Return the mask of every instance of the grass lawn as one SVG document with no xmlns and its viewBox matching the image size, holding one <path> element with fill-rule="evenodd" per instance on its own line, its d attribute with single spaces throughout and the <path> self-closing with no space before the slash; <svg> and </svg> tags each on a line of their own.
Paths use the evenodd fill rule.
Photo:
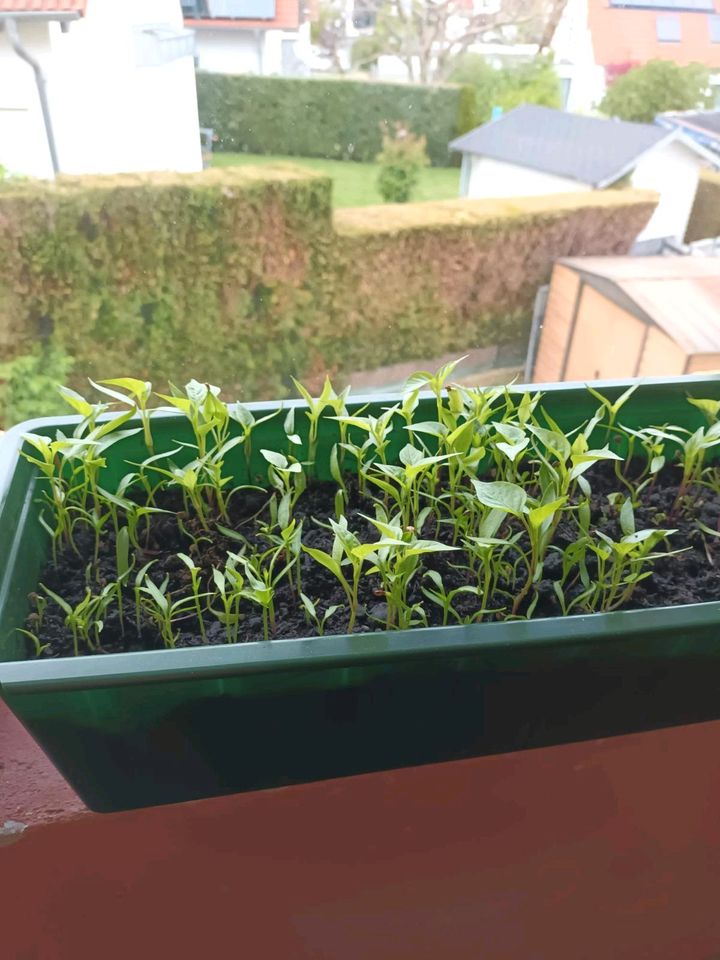
<svg viewBox="0 0 720 960">
<path fill-rule="evenodd" d="M 353 207 L 384 203 L 376 188 L 378 166 L 374 164 L 301 157 L 218 152 L 213 155 L 213 166 L 243 165 L 288 162 L 331 177 L 333 181 L 334 207 Z M 459 168 L 427 168 L 422 171 L 418 187 L 412 200 L 416 201 L 452 199 L 458 196 Z"/>
</svg>

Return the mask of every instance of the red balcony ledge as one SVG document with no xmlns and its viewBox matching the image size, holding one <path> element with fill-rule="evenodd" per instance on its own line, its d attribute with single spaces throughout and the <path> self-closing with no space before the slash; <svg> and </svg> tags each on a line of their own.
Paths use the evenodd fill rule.
<svg viewBox="0 0 720 960">
<path fill-rule="evenodd" d="M 179 960 L 248 954 L 268 960 L 435 960 L 439 958 L 509 960 L 546 956 L 559 960 L 709 959 L 720 941 L 716 894 L 720 856 L 720 766 L 716 762 L 720 722 L 703 724 L 119 814 L 90 814 L 4 706 L 0 703 L 0 888 L 4 891 L 3 956 L 17 960 L 90 960 L 101 950 L 106 960 L 167 955 Z"/>
</svg>

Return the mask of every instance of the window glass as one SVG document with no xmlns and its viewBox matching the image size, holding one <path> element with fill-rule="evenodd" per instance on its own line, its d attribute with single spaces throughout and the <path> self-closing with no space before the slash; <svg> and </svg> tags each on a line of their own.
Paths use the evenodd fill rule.
<svg viewBox="0 0 720 960">
<path fill-rule="evenodd" d="M 679 16 L 664 15 L 656 17 L 656 25 L 657 39 L 662 42 L 681 42 L 681 25 Z"/>
</svg>

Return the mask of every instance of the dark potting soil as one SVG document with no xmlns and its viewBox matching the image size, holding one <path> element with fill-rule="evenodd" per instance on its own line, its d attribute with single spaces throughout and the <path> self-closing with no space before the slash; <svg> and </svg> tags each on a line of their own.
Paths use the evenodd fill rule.
<svg viewBox="0 0 720 960">
<path fill-rule="evenodd" d="M 705 488 L 693 490 L 693 504 L 671 516 L 680 477 L 676 468 L 665 468 L 653 488 L 643 491 L 642 505 L 635 509 L 636 528 L 660 527 L 678 529 L 670 539 L 671 549 L 686 551 L 654 562 L 651 576 L 640 583 L 625 609 L 671 606 L 720 599 L 720 552 L 718 539 L 702 534 L 695 523 L 698 519 L 715 531 L 720 525 L 720 498 Z M 215 530 L 195 548 L 191 537 L 181 531 L 178 519 L 197 537 L 208 536 L 195 519 L 184 514 L 180 493 L 166 491 L 157 497 L 157 505 L 172 513 L 153 515 L 146 549 L 135 557 L 135 572 L 152 559 L 151 577 L 158 586 L 167 575 L 173 599 L 191 594 L 189 571 L 176 554 L 181 551 L 191 555 L 203 572 L 203 590 L 215 567 L 224 568 L 228 551 L 237 552 L 241 544 Z M 124 634 L 115 606 L 108 615 L 101 633 L 101 652 L 112 653 L 164 648 L 157 627 L 143 617 L 138 631 L 135 624 L 133 590 L 129 587 L 124 590 Z M 79 602 L 86 593 L 86 570 L 93 556 L 94 536 L 82 530 L 76 534 L 79 556 L 68 549 L 59 556 L 57 566 L 48 563 L 40 581 L 73 605 Z M 296 504 L 294 516 L 303 522 L 303 544 L 330 552 L 333 535 L 312 520 L 334 517 L 335 483 L 310 485 Z M 472 582 L 467 571 L 458 571 L 454 566 L 465 561 L 461 552 L 426 554 L 408 592 L 409 603 L 422 603 L 430 626 L 442 624 L 442 609 L 422 595 L 420 587 L 424 570 L 438 570 L 447 590 Z M 592 485 L 592 526 L 617 540 L 622 536 L 617 512 L 606 496 L 622 488 L 608 464 L 599 463 L 586 474 Z M 287 639 L 317 635 L 298 598 L 284 578 L 275 591 L 276 629 L 272 639 Z M 267 517 L 268 495 L 255 491 L 237 494 L 231 504 L 231 528 L 266 549 L 270 546 L 258 530 Z M 301 560 L 302 589 L 322 614 L 330 605 L 346 603 L 343 590 L 331 574 L 303 552 Z M 38 633 L 46 657 L 73 656 L 73 641 L 59 606 L 48 603 L 40 632 L 31 614 L 27 626 Z M 355 633 L 384 630 L 386 609 L 378 576 L 362 577 Z M 560 553 L 548 552 L 533 618 L 562 615 L 551 582 L 560 578 L 562 563 Z M 377 540 L 376 529 L 361 515 L 374 513 L 371 501 L 360 498 L 355 487 L 349 483 L 348 527 L 364 542 Z M 91 584 L 94 591 L 116 579 L 114 532 L 110 531 L 102 543 L 99 558 L 99 582 Z M 245 601 L 238 639 L 241 643 L 263 639 L 260 609 Z M 203 645 L 195 614 L 177 621 L 177 648 Z M 207 610 L 203 617 L 209 644 L 225 644 L 226 628 Z M 481 599 L 467 592 L 456 596 L 454 606 L 460 616 L 470 616 L 482 607 Z M 553 543 L 564 548 L 577 537 L 574 522 L 564 519 L 557 529 Z M 345 634 L 349 612 L 343 607 L 326 622 L 325 634 Z M 449 542 L 449 528 L 429 521 L 422 535 Z M 485 606 L 507 608 L 507 597 Z M 490 614 L 482 620 L 503 619 L 503 614 Z"/>
</svg>

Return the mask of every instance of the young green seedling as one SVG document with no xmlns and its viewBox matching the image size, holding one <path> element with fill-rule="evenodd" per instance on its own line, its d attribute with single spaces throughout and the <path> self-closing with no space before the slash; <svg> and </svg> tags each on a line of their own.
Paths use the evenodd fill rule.
<svg viewBox="0 0 720 960">
<path fill-rule="evenodd" d="M 595 531 L 599 542 L 591 541 L 588 545 L 597 558 L 598 568 L 596 581 L 591 595 L 585 602 L 592 611 L 598 609 L 607 612 L 618 609 L 626 605 L 640 582 L 650 576 L 652 563 L 658 558 L 676 555 L 682 550 L 654 552 L 656 545 L 678 531 L 661 529 L 645 529 L 624 536 L 617 542 L 601 531 Z"/>
<path fill-rule="evenodd" d="M 136 631 L 139 637 L 141 630 L 142 591 L 148 571 L 157 560 L 154 559 L 149 561 L 140 568 L 134 579 L 133 591 L 134 595 L 135 615 L 135 619 Z"/>
<path fill-rule="evenodd" d="M 605 441 L 609 443 L 618 415 L 625 404 L 638 388 L 639 384 L 634 384 L 625 391 L 613 402 L 607 397 L 586 383 L 587 390 L 596 400 L 600 401 L 603 409 L 607 412 L 608 420 L 606 424 Z M 598 411 L 596 422 L 599 422 L 599 415 L 600 411 Z"/>
<path fill-rule="evenodd" d="M 121 632 L 124 636 L 123 589 L 129 580 L 136 559 L 130 555 L 130 540 L 128 526 L 120 527 L 116 535 L 115 550 L 117 579 L 114 586 L 117 603 Z"/>
<path fill-rule="evenodd" d="M 386 629 L 405 629 L 412 625 L 413 606 L 408 603 L 408 587 L 420 568 L 421 558 L 429 554 L 455 550 L 456 548 L 436 541 L 419 539 L 412 528 L 403 528 L 397 517 L 389 523 L 366 517 L 376 528 L 380 534 L 380 539 L 372 543 L 359 545 L 352 550 L 353 555 L 362 561 L 369 561 L 372 565 L 367 574 L 378 573 L 381 579 L 387 608 Z"/>
<path fill-rule="evenodd" d="M 153 454 L 153 442 L 148 405 L 152 395 L 152 384 L 148 381 L 144 381 L 133 378 L 125 377 L 119 378 L 102 380 L 97 383 L 90 379 L 91 385 L 100 392 L 125 405 L 129 405 L 133 412 L 137 411 L 142 424 L 145 444 L 149 452 Z M 123 394 L 119 391 L 124 390 L 128 392 Z M 115 386 L 118 390 L 113 389 Z"/>
<path fill-rule="evenodd" d="M 388 498 L 394 502 L 400 514 L 402 526 L 409 526 L 417 523 L 421 510 L 421 492 L 424 482 L 427 481 L 428 493 L 432 495 L 438 482 L 437 467 L 450 459 L 450 455 L 428 456 L 408 443 L 399 452 L 400 465 L 379 463 L 367 471 L 367 480 L 386 494 L 384 507 L 387 508 Z"/>
<path fill-rule="evenodd" d="M 419 371 L 410 376 L 406 382 L 403 391 L 404 395 L 411 395 L 421 390 L 429 390 L 435 395 L 438 422 L 453 430 L 457 424 L 456 418 L 451 411 L 444 406 L 442 393 L 448 378 L 456 368 L 468 356 L 464 356 L 442 366 L 434 373 L 427 371 Z"/>
<path fill-rule="evenodd" d="M 210 612 L 225 626 L 226 636 L 226 643 L 237 643 L 239 624 L 241 615 L 239 610 L 240 602 L 244 595 L 244 578 L 233 565 L 227 565 L 225 572 L 213 567 L 212 576 L 213 582 L 216 589 L 216 595 L 222 606 L 222 610 L 216 609 L 209 603 Z"/>
<path fill-rule="evenodd" d="M 279 409 L 257 419 L 252 411 L 241 403 L 236 403 L 228 405 L 228 413 L 231 419 L 238 423 L 242 429 L 243 443 L 243 449 L 245 455 L 248 479 L 251 475 L 252 441 L 252 432 L 262 423 L 270 420 L 279 413 Z"/>
<path fill-rule="evenodd" d="M 478 587 L 469 585 L 463 585 L 447 591 L 439 573 L 434 570 L 427 570 L 423 576 L 433 584 L 434 589 L 422 585 L 421 590 L 424 595 L 442 609 L 442 625 L 447 627 L 451 613 L 457 623 L 467 622 L 467 618 L 463 618 L 454 608 L 453 602 L 458 595 L 468 593 L 478 597 L 479 593 Z"/>
<path fill-rule="evenodd" d="M 350 613 L 347 632 L 352 633 L 355 625 L 358 607 L 358 595 L 360 580 L 364 559 L 356 551 L 361 545 L 357 535 L 349 529 L 347 519 L 342 515 L 337 521 L 329 520 L 334 535 L 331 553 L 303 545 L 302 549 L 313 559 L 334 575 L 340 584 L 347 598 Z M 343 567 L 350 569 L 350 580 L 345 574 Z"/>
<path fill-rule="evenodd" d="M 292 457 L 286 457 L 282 454 L 270 450 L 262 449 L 260 453 L 268 463 L 268 479 L 271 485 L 279 492 L 281 503 L 284 499 L 289 513 L 283 526 L 287 526 L 293 509 L 299 498 L 306 488 L 307 482 L 301 463 Z M 278 522 L 282 523 L 283 517 L 279 517 Z"/>
<path fill-rule="evenodd" d="M 207 644 L 207 638 L 203 616 L 202 607 L 200 602 L 201 598 L 210 595 L 201 591 L 201 570 L 187 554 L 181 553 L 177 553 L 178 557 L 188 569 L 191 582 L 192 596 L 199 627 L 203 642 Z"/>
<path fill-rule="evenodd" d="M 280 551 L 276 551 L 269 565 L 264 565 L 258 557 L 246 557 L 229 553 L 228 557 L 231 568 L 238 563 L 243 567 L 245 578 L 245 584 L 241 592 L 243 597 L 260 606 L 262 612 L 263 640 L 268 641 L 271 633 L 276 633 L 276 627 L 274 597 L 277 584 L 287 571 L 287 566 L 278 573 L 274 573 L 274 561 Z"/>
<path fill-rule="evenodd" d="M 720 444 L 720 420 L 707 428 L 699 428 L 684 441 L 679 441 L 681 449 L 682 477 L 672 509 L 671 516 L 676 513 L 692 487 L 700 483 L 705 464 L 705 458 L 708 450 Z"/>
<path fill-rule="evenodd" d="M 499 510 L 517 519 L 523 524 L 530 543 L 530 552 L 525 557 L 527 576 L 524 584 L 515 597 L 511 614 L 516 615 L 533 584 L 541 578 L 544 560 L 550 541 L 551 534 L 556 527 L 567 499 L 564 495 L 545 502 L 532 501 L 521 486 L 503 481 L 486 482 L 472 480 L 478 501 L 491 510 Z M 518 543 L 515 549 L 520 549 Z"/>
<path fill-rule="evenodd" d="M 372 415 L 362 416 L 358 414 L 337 416 L 330 418 L 338 421 L 342 428 L 346 429 L 353 427 L 367 434 L 367 439 L 360 445 L 349 442 L 341 442 L 340 447 L 353 454 L 356 458 L 360 490 L 364 491 L 365 467 L 365 462 L 368 450 L 374 449 L 374 453 L 381 463 L 387 463 L 386 453 L 392 432 L 392 422 L 399 409 L 397 405 L 386 409 L 377 417 Z"/>
<path fill-rule="evenodd" d="M 220 388 L 211 384 L 201 383 L 193 379 L 186 384 L 184 391 L 179 390 L 174 384 L 170 383 L 171 395 L 157 393 L 157 396 L 182 412 L 188 420 L 193 430 L 199 460 L 203 459 L 208 451 L 208 437 L 212 439 L 216 447 L 222 446 L 227 439 L 230 418 L 227 406 L 219 398 Z"/>
<path fill-rule="evenodd" d="M 65 626 L 71 631 L 73 642 L 73 649 L 75 657 L 79 655 L 80 641 L 83 641 L 88 650 L 95 651 L 100 647 L 100 636 L 104 623 L 103 619 L 110 604 L 115 589 L 114 584 L 107 584 L 100 593 L 96 595 L 88 588 L 80 601 L 74 606 L 41 583 L 41 587 L 48 595 L 61 609 L 65 615 Z"/>
<path fill-rule="evenodd" d="M 307 389 L 294 378 L 292 378 L 294 385 L 305 401 L 308 407 L 305 412 L 309 422 L 308 445 L 308 462 L 315 471 L 316 468 L 317 450 L 319 425 L 323 411 L 329 407 L 333 409 L 337 418 L 343 417 L 346 412 L 346 399 L 350 389 L 346 389 L 339 396 L 334 390 L 328 377 L 326 377 L 323 386 L 322 392 L 318 398 L 313 398 Z"/>
<path fill-rule="evenodd" d="M 337 612 L 342 609 L 342 605 L 331 605 L 321 615 L 318 609 L 317 603 L 313 603 L 305 594 L 301 592 L 300 597 L 307 618 L 315 627 L 318 636 L 324 636 L 326 624 L 332 617 Z"/>
<path fill-rule="evenodd" d="M 167 574 L 158 588 L 147 574 L 140 589 L 142 609 L 146 615 L 158 628 L 165 647 L 174 650 L 179 634 L 175 627 L 176 622 L 185 619 L 190 615 L 195 613 L 195 597 L 181 597 L 173 601 L 168 590 L 169 578 Z"/>
<path fill-rule="evenodd" d="M 29 638 L 33 643 L 36 657 L 41 656 L 44 651 L 49 648 L 49 644 L 43 644 L 38 635 L 43 628 L 44 614 L 48 604 L 48 598 L 34 592 L 29 595 L 29 598 L 33 603 L 36 609 L 28 615 L 28 624 L 33 626 L 34 630 L 22 628 L 17 628 L 18 632 Z"/>
</svg>

